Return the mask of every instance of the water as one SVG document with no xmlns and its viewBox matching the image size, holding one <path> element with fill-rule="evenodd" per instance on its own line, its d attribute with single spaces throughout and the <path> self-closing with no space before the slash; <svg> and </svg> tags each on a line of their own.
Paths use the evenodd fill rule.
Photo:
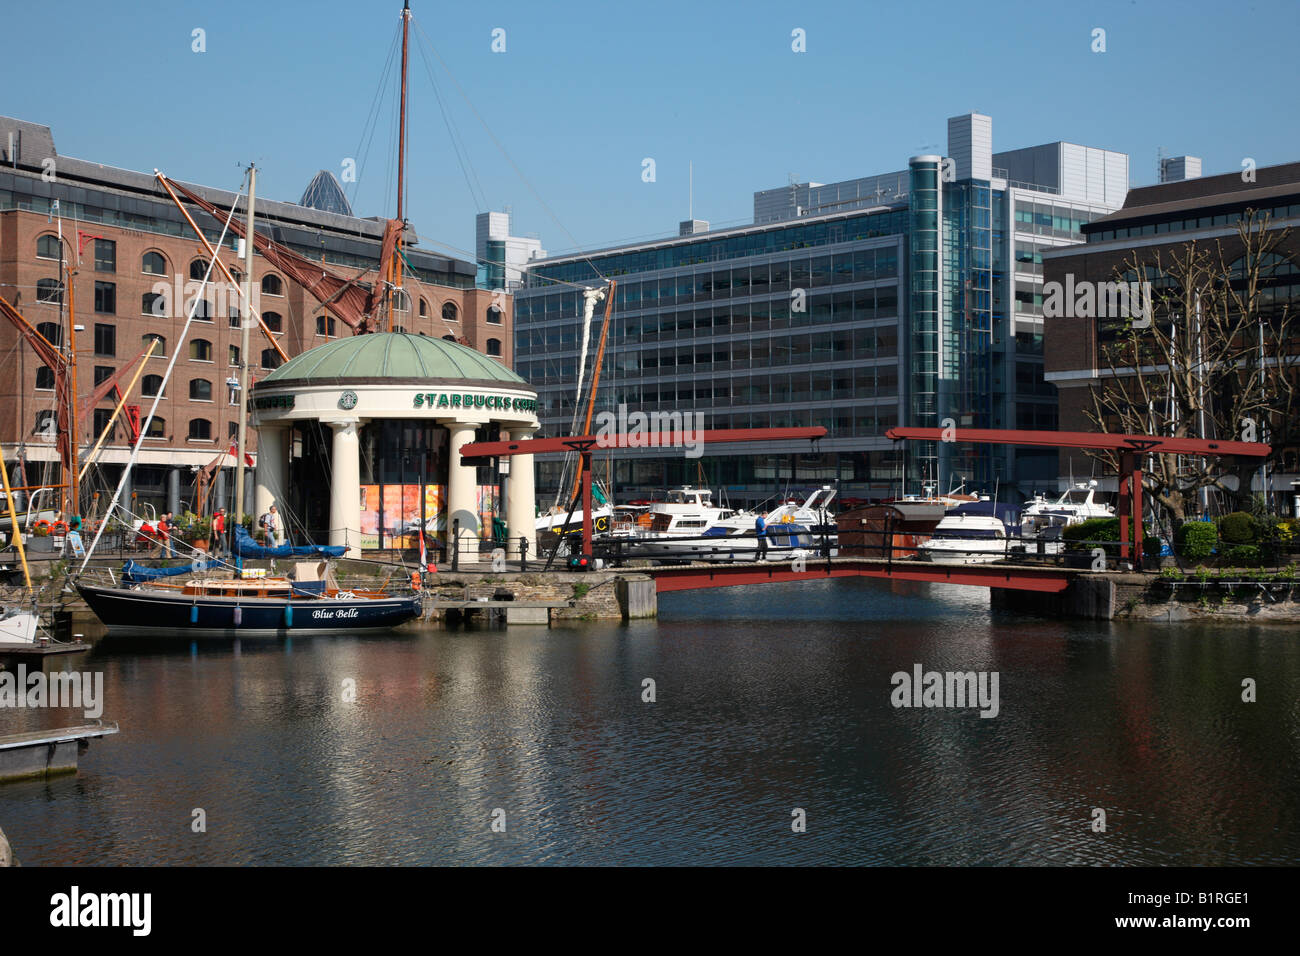
<svg viewBox="0 0 1300 956">
<path fill-rule="evenodd" d="M 0 822 L 25 864 L 831 863 L 852 864 L 1296 864 L 1300 859 L 1300 647 L 1294 628 L 1123 625 L 1052 621 L 991 612 L 983 589 L 845 580 L 665 595 L 658 622 L 448 632 L 430 629 L 373 637 L 201 643 L 105 639 L 86 658 L 47 662 L 46 668 L 104 671 L 108 719 L 120 721 L 122 734 L 92 743 L 76 776 L 0 786 Z M 928 670 L 998 671 L 1000 714 L 983 720 L 974 709 L 894 709 L 890 676 L 918 662 Z M 78 722 L 80 712 L 1 710 L 0 733 Z M 1258 681 L 1258 703 L 1241 703 L 1241 680 Z M 1107 811 L 1107 831 L 1091 832 L 1093 807 Z M 807 832 L 792 832 L 793 809 L 806 811 Z M 644 678 L 655 680 L 656 703 L 642 702 Z M 196 807 L 206 814 L 207 833 L 191 829 Z M 495 809 L 504 810 L 506 833 L 491 832 Z M 346 679 L 355 680 L 356 702 L 343 702 Z"/>
</svg>

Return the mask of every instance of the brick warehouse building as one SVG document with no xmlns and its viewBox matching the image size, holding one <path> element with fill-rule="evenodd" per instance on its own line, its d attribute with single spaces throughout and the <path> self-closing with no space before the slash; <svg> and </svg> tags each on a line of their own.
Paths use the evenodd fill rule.
<svg viewBox="0 0 1300 956">
<path fill-rule="evenodd" d="M 187 304 L 167 300 L 194 296 L 209 259 L 188 224 L 153 176 L 57 155 L 50 128 L 0 116 L 0 294 L 55 344 L 68 345 L 67 297 L 60 306 L 58 220 L 61 215 L 65 254 L 73 260 L 79 404 L 102 382 L 140 354 L 151 335 L 163 339 L 127 401 L 147 414 L 185 322 Z M 229 449 L 237 428 L 237 395 L 227 387 L 239 368 L 239 298 L 215 270 L 142 449 L 132 480 L 138 502 L 179 511 L 194 504 L 195 472 Z M 407 299 L 395 314 L 394 330 L 459 340 L 509 366 L 512 361 L 512 300 L 477 287 L 475 264 L 418 250 L 409 230 L 405 250 Z M 59 482 L 53 427 L 54 378 L 11 325 L 0 322 L 0 401 L 8 411 L 0 420 L 0 439 L 11 467 L 21 457 L 31 484 Z M 257 231 L 347 277 L 374 282 L 384 227 L 383 218 L 362 218 L 257 197 Z M 255 266 L 262 316 L 288 357 L 352 332 L 307 293 L 259 256 Z M 130 454 L 129 429 L 120 417 L 82 487 L 108 499 Z M 77 438 L 84 453 L 103 431 L 117 402 L 112 393 L 83 416 Z M 255 383 L 280 364 L 279 356 L 256 327 L 250 334 L 250 381 Z M 233 457 L 214 476 L 214 490 L 228 507 L 233 503 Z M 223 225 L 191 205 L 187 210 L 214 243 Z M 233 192 L 186 185 L 208 201 L 228 209 Z M 230 232 L 220 258 L 237 277 L 243 268 Z M 134 368 L 121 376 L 121 389 L 129 385 Z M 250 430 L 250 451 L 255 451 L 255 433 Z"/>
<path fill-rule="evenodd" d="M 1224 259 L 1231 264 L 1243 251 L 1237 225 L 1247 209 L 1269 214 L 1269 230 L 1290 230 L 1276 251 L 1282 261 L 1268 272 L 1265 304 L 1275 310 L 1288 309 L 1293 316 L 1300 307 L 1300 162 L 1257 169 L 1252 182 L 1240 172 L 1164 183 L 1130 190 L 1122 209 L 1083 226 L 1085 242 L 1043 254 L 1045 283 L 1105 283 L 1128 271 L 1134 257 L 1150 266 L 1158 252 L 1164 260 L 1194 240 L 1199 248 L 1215 249 L 1221 243 Z M 1058 317 L 1044 319 L 1045 379 L 1057 386 L 1060 430 L 1095 431 L 1085 411 L 1089 406 L 1089 387 L 1098 384 L 1107 367 L 1101 351 L 1108 337 L 1107 323 L 1096 318 Z M 1294 432 L 1267 438 L 1281 449 L 1277 468 L 1269 473 L 1269 487 L 1274 492 L 1291 492 L 1290 482 L 1300 476 Z M 1080 451 L 1062 451 L 1058 459 L 1061 479 L 1088 477 L 1098 467 Z M 1166 276 L 1149 276 L 1157 290 Z M 1113 491 L 1113 477 L 1102 484 Z"/>
</svg>

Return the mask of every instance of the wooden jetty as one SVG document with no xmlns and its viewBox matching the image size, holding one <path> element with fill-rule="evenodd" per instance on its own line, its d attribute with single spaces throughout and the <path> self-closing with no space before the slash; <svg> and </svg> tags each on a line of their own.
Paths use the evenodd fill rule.
<svg viewBox="0 0 1300 956">
<path fill-rule="evenodd" d="M 49 776 L 76 772 L 79 753 L 88 748 L 90 739 L 119 733 L 118 723 L 97 720 L 74 726 L 0 736 L 0 782 Z"/>
</svg>

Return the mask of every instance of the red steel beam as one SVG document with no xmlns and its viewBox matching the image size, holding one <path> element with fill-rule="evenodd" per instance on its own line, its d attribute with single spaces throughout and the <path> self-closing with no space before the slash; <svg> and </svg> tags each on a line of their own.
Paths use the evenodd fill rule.
<svg viewBox="0 0 1300 956">
<path fill-rule="evenodd" d="M 939 441 L 948 440 L 956 442 L 1099 449 L 1143 453 L 1147 452 L 1223 456 L 1265 457 L 1272 452 L 1268 444 L 1122 434 L 994 429 L 894 427 L 886 430 L 886 436 L 894 440 L 920 440 Z"/>
<path fill-rule="evenodd" d="M 793 440 L 815 440 L 825 436 L 826 428 L 819 426 L 814 427 L 705 430 L 695 432 L 661 432 L 633 435 L 595 435 L 472 443 L 462 446 L 461 458 L 501 457 L 522 454 L 540 454 L 571 451 L 588 451 L 598 449 L 653 448 L 668 448 L 697 443 L 736 443 Z"/>
<path fill-rule="evenodd" d="M 987 565 L 939 565 L 922 562 L 835 559 L 829 565 L 823 560 L 809 559 L 803 571 L 793 571 L 793 562 L 762 564 L 741 564 L 705 567 L 694 566 L 649 568 L 641 571 L 654 577 L 658 594 L 718 587 L 814 580 L 836 577 L 861 577 L 934 583 L 944 583 L 1046 593 L 1060 593 L 1066 590 L 1071 580 L 1084 572 L 1056 569 L 1011 568 L 997 569 Z"/>
</svg>

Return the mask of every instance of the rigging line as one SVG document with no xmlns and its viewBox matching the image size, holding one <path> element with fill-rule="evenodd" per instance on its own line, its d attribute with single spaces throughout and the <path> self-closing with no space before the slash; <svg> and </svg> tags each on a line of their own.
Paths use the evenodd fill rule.
<svg viewBox="0 0 1300 956">
<path fill-rule="evenodd" d="M 448 136 L 470 193 L 480 213 L 487 208 L 485 196 L 475 171 L 474 179 L 478 184 L 478 195 L 474 190 L 474 184 L 470 182 L 470 167 L 468 163 L 468 152 L 459 141 L 460 137 L 448 114 L 426 53 L 422 47 L 417 47 L 431 84 L 448 132 Z"/>
<path fill-rule="evenodd" d="M 371 141 L 375 132 L 371 128 L 372 120 L 376 128 L 382 96 L 387 87 L 387 81 L 396 53 L 400 31 L 400 25 L 395 31 L 387 59 L 374 95 L 354 153 L 362 157 L 357 179 L 351 184 L 353 195 L 351 201 L 356 202 L 365 159 L 369 154 L 369 142 L 365 146 L 365 154 L 362 153 L 362 144 L 366 142 L 366 130 L 371 129 Z"/>
<path fill-rule="evenodd" d="M 441 64 L 467 104 L 503 156 L 538 202 L 555 223 L 576 246 L 580 245 L 575 237 L 564 225 L 523 173 L 472 102 L 417 20 L 417 29 Z M 608 278 L 603 274 L 589 258 L 584 256 L 584 260 L 602 280 L 608 282 Z"/>
<path fill-rule="evenodd" d="M 151 406 L 147 418 L 142 422 L 139 434 L 113 496 L 105 512 L 106 520 L 116 506 L 147 434 L 181 351 L 179 346 L 183 344 L 193 322 L 200 301 L 206 301 L 204 295 L 233 217 L 235 208 L 248 180 L 247 172 L 231 205 L 227 218 L 213 252 L 203 279 L 193 299 L 190 311 L 163 378 L 163 383 Z M 94 539 L 86 552 L 78 573 L 84 571 L 107 525 L 107 519 L 99 528 Z M 247 361 L 247 356 L 241 355 L 241 361 Z"/>
</svg>

